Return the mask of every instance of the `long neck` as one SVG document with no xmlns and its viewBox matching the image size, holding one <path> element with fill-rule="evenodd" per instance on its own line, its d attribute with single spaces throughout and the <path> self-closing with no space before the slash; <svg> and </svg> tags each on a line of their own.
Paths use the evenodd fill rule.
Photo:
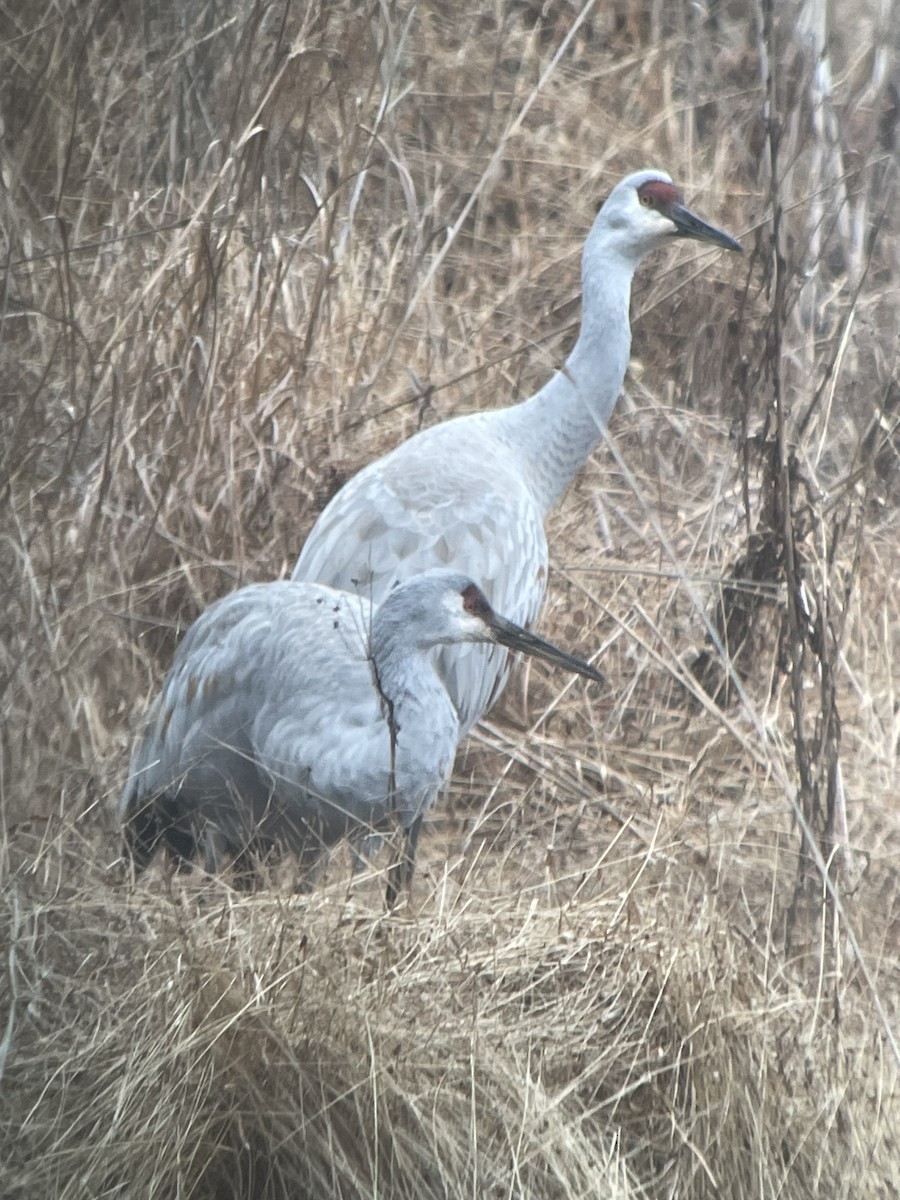
<svg viewBox="0 0 900 1200">
<path fill-rule="evenodd" d="M 386 714 L 400 724 L 403 716 L 416 711 L 418 697 L 430 695 L 439 684 L 433 667 L 425 653 L 410 652 L 408 648 L 382 642 L 372 657 L 373 672 Z"/>
<path fill-rule="evenodd" d="M 381 695 L 386 717 L 393 720 L 407 735 L 407 743 L 418 727 L 448 712 L 455 718 L 455 712 L 444 687 L 437 675 L 431 652 L 411 645 L 405 621 L 394 614 L 390 598 L 376 611 L 373 621 L 371 644 L 371 658 L 375 683 Z"/>
<path fill-rule="evenodd" d="M 427 651 L 412 650 L 401 637 L 376 640 L 378 632 L 377 627 L 373 631 L 373 665 L 388 728 L 394 736 L 392 766 L 394 774 L 395 802 L 403 812 L 408 805 L 417 806 L 438 787 L 452 763 L 459 734 L 458 717 L 446 689 L 437 676 L 432 658 Z"/>
<path fill-rule="evenodd" d="M 585 248 L 583 267 L 583 314 L 579 336 L 562 369 L 529 400 L 492 415 L 495 432 L 514 447 L 527 461 L 534 489 L 546 513 L 563 493 L 601 438 L 620 391 L 630 353 L 629 300 L 635 263 L 611 251 L 602 231 L 595 226 Z"/>
</svg>

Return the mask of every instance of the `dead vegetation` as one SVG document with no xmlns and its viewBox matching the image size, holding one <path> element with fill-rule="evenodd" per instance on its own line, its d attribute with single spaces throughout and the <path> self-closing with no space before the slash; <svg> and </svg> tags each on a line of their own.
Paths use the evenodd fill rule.
<svg viewBox="0 0 900 1200">
<path fill-rule="evenodd" d="M 2 850 L 4 965 L 0 1052 L 4 1196 L 881 1197 L 900 1193 L 898 1130 L 898 631 L 897 17 L 890 5 L 791 7 L 613 2 L 579 5 L 208 4 L 167 1 L 0 3 L 2 322 Z M 135 724 L 182 631 L 210 600 L 240 583 L 286 572 L 320 506 L 351 471 L 423 424 L 527 395 L 560 361 L 577 325 L 579 249 L 598 202 L 622 172 L 651 163 L 668 168 L 700 210 L 744 239 L 744 260 L 677 252 L 648 261 L 635 283 L 633 368 L 611 434 L 552 519 L 547 633 L 581 653 L 604 646 L 605 703 L 533 670 L 461 752 L 453 792 L 426 832 L 413 904 L 386 918 L 378 879 L 352 879 L 341 855 L 311 897 L 274 888 L 254 896 L 156 870 L 136 886 L 121 874 L 113 810 Z"/>
</svg>

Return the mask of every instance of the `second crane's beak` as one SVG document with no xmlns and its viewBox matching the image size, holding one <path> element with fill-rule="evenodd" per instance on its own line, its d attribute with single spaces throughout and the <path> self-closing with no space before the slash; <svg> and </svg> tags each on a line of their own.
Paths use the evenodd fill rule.
<svg viewBox="0 0 900 1200">
<path fill-rule="evenodd" d="M 667 208 L 665 213 L 675 226 L 675 236 L 707 242 L 739 253 L 743 252 L 741 244 L 724 231 L 703 221 L 683 205 L 678 203 L 673 203 Z"/>
<path fill-rule="evenodd" d="M 560 649 L 551 643 L 540 638 L 492 611 L 489 616 L 483 617 L 491 635 L 491 640 L 510 649 L 547 661 L 553 665 L 601 683 L 606 683 L 605 677 L 590 664 Z"/>
</svg>

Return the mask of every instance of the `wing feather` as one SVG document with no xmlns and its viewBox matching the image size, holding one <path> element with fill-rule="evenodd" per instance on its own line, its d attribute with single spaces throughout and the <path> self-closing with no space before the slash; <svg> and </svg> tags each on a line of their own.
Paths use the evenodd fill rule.
<svg viewBox="0 0 900 1200">
<path fill-rule="evenodd" d="M 350 819 L 362 820 L 387 793 L 390 762 L 389 734 L 373 684 L 367 653 L 371 608 L 364 599 L 321 586 L 280 582 L 247 587 L 213 604 L 195 623 L 181 643 L 160 694 L 150 710 L 142 738 L 134 754 L 119 809 L 126 826 L 150 799 L 177 796 L 177 811 L 208 821 L 237 846 L 259 828 L 274 840 L 281 837 L 299 850 L 312 825 L 327 843 L 341 837 Z"/>
<path fill-rule="evenodd" d="M 499 613 L 530 627 L 538 617 L 545 593 L 548 557 L 542 515 L 505 444 L 487 436 L 477 415 L 425 431 L 359 472 L 337 493 L 318 519 L 305 544 L 293 574 L 294 580 L 314 580 L 361 594 L 378 604 L 395 584 L 433 566 L 452 566 L 475 578 Z M 459 715 L 463 734 L 494 703 L 511 671 L 507 653 L 494 647 L 454 646 L 436 652 L 436 663 Z"/>
</svg>

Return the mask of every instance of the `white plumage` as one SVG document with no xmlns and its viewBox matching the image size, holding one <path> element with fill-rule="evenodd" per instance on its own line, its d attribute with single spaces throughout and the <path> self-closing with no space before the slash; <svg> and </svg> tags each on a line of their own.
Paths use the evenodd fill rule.
<svg viewBox="0 0 900 1200">
<path fill-rule="evenodd" d="M 306 541 L 292 576 L 296 580 L 315 580 L 362 594 L 379 603 L 395 584 L 435 565 L 452 566 L 478 579 L 492 605 L 526 627 L 537 621 L 545 592 L 549 564 L 543 520 L 600 439 L 623 382 L 630 351 L 629 299 L 633 273 L 646 254 L 676 237 L 689 237 L 737 251 L 741 246 L 727 234 L 699 220 L 684 207 L 681 193 L 663 171 L 645 170 L 622 179 L 601 208 L 587 239 L 583 255 L 583 314 L 579 337 L 563 368 L 533 397 L 512 407 L 466 415 L 420 433 L 356 474 L 325 507 Z M 498 647 L 453 646 L 438 651 L 437 666 L 459 715 L 463 735 L 502 692 L 509 670 L 506 652 Z"/>
<path fill-rule="evenodd" d="M 436 645 L 484 641 L 524 651 L 594 679 L 602 678 L 595 669 L 496 615 L 473 580 L 458 572 L 432 569 L 395 588 L 375 611 L 365 599 L 319 584 L 282 581 L 248 586 L 214 603 L 185 634 L 134 755 L 119 807 L 129 854 L 140 868 L 162 843 L 185 860 L 202 844 L 208 870 L 218 869 L 225 853 L 234 856 L 243 869 L 272 848 L 289 848 L 309 868 L 324 850 L 348 834 L 360 839 L 396 820 L 405 832 L 407 852 L 392 876 L 391 892 L 410 877 L 421 819 L 450 775 L 459 735 L 457 714 L 429 656 Z"/>
</svg>

